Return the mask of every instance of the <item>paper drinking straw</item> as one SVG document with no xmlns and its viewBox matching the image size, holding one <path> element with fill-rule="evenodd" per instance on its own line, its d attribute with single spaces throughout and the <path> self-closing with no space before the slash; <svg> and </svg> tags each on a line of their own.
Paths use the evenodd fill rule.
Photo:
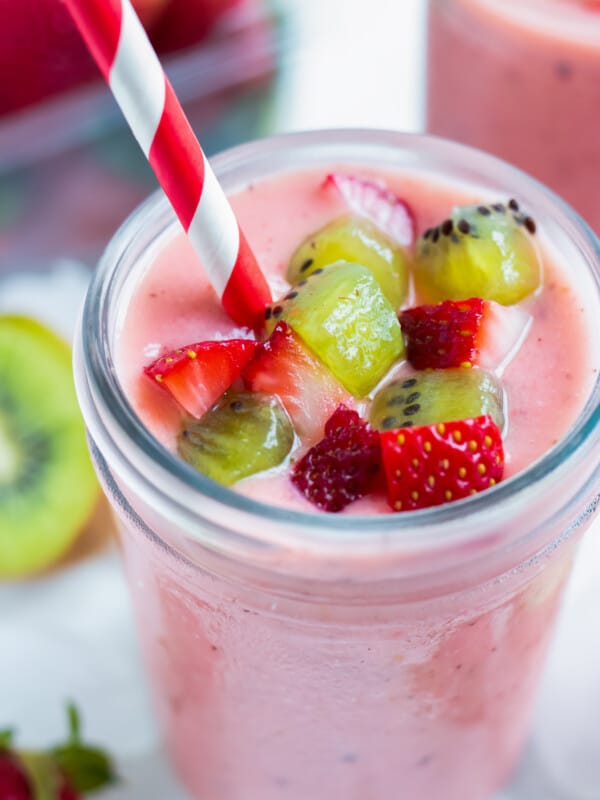
<svg viewBox="0 0 600 800">
<path fill-rule="evenodd" d="M 64 0 L 135 136 L 173 207 L 227 313 L 236 323 L 259 329 L 264 322 L 264 309 L 271 299 L 269 287 L 242 232 L 232 209 L 207 160 L 138 17 L 129 0 Z"/>
</svg>

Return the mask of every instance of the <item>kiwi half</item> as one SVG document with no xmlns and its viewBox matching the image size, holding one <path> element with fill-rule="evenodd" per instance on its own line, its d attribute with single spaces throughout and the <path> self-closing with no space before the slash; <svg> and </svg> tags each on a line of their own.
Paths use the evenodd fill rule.
<svg viewBox="0 0 600 800">
<path fill-rule="evenodd" d="M 0 577 L 19 577 L 44 569 L 60 558 L 68 549 L 92 513 L 98 498 L 99 488 L 88 453 L 84 426 L 77 402 L 72 378 L 71 351 L 66 343 L 42 325 L 24 317 L 0 316 Z"/>
</svg>

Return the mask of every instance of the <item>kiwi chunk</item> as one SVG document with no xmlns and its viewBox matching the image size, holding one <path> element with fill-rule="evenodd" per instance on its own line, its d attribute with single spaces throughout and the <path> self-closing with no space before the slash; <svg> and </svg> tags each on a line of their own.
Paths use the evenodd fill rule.
<svg viewBox="0 0 600 800">
<path fill-rule="evenodd" d="M 47 568 L 67 551 L 95 508 L 100 492 L 88 453 L 84 426 L 77 402 L 72 378 L 71 351 L 65 342 L 39 323 L 23 317 L 3 316 L 0 320 L 0 577 L 19 577 Z"/>
<path fill-rule="evenodd" d="M 279 400 L 274 396 L 260 393 L 232 392 L 224 395 L 221 400 L 199 419 L 190 419 L 184 426 L 177 439 L 177 448 L 181 457 L 200 472 L 224 485 L 231 485 L 248 476 L 271 468 L 281 463 L 291 450 L 294 440 L 294 432 L 291 422 Z"/>
<path fill-rule="evenodd" d="M 504 424 L 504 393 L 501 385 L 492 373 L 476 368 L 450 368 L 445 369 L 421 371 L 405 376 L 383 387 L 376 395 L 371 406 L 370 417 L 371 426 L 379 430 L 386 430 L 460 420 L 489 414 L 502 431 Z"/>
<path fill-rule="evenodd" d="M 286 298 L 271 310 L 271 325 L 278 319 L 284 319 L 303 340 L 308 347 L 323 361 L 349 392 L 358 397 L 364 397 L 386 373 L 394 361 L 404 355 L 404 342 L 396 313 L 371 272 L 364 266 L 347 262 L 338 262 L 322 270 L 317 270 L 304 282 L 296 286 Z"/>
<path fill-rule="evenodd" d="M 295 285 L 315 271 L 338 261 L 345 261 L 361 264 L 372 272 L 388 300 L 394 308 L 399 308 L 406 298 L 408 287 L 408 273 L 407 258 L 403 249 L 398 246 L 375 225 L 369 221 L 352 214 L 348 214 L 334 220 L 308 237 L 297 249 L 292 256 L 287 271 L 287 278 L 291 284 Z"/>
<path fill-rule="evenodd" d="M 506 305 L 517 303 L 537 289 L 541 279 L 541 263 L 534 236 L 536 227 L 532 218 L 522 213 L 516 201 L 512 200 L 507 204 L 457 206 L 449 218 L 436 227 L 426 231 L 418 240 L 415 267 L 415 282 L 419 295 L 428 302 L 437 302 L 449 299 L 456 300 L 479 297 Z"/>
</svg>

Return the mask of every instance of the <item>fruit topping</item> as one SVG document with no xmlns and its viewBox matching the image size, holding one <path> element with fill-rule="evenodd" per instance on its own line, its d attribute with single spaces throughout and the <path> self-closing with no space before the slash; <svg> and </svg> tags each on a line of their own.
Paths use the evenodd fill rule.
<svg viewBox="0 0 600 800">
<path fill-rule="evenodd" d="M 189 345 L 167 353 L 145 368 L 145 374 L 170 393 L 188 413 L 197 418 L 201 417 L 223 394 L 239 376 L 243 368 L 256 352 L 259 343 L 252 340 L 235 339 L 224 341 L 207 341 Z"/>
<path fill-rule="evenodd" d="M 394 511 L 408 511 L 437 505 L 466 497 L 493 486 L 501 480 L 504 466 L 504 455 L 500 430 L 489 415 L 479 417 L 404 429 L 391 430 L 381 434 L 381 448 L 388 493 L 388 503 Z"/>
<path fill-rule="evenodd" d="M 484 301 L 476 297 L 462 301 L 445 301 L 436 305 L 424 305 L 403 311 L 400 315 L 400 321 L 405 341 L 408 361 L 417 369 L 471 366 L 478 361 L 478 337 L 483 316 Z"/>
<path fill-rule="evenodd" d="M 69 346 L 52 332 L 37 322 L 23 317 L 3 316 L 0 320 L 0 577 L 19 577 L 44 569 L 64 555 L 90 518 L 98 502 L 99 488 L 89 456 L 84 427 L 76 397 L 72 375 L 72 355 Z"/>
<path fill-rule="evenodd" d="M 322 271 L 318 270 L 291 291 L 282 302 L 268 309 L 267 314 L 271 325 L 279 319 L 285 320 L 303 340 L 331 370 L 341 383 L 356 397 L 365 396 L 385 374 L 395 360 L 404 355 L 404 346 L 399 323 L 394 310 L 370 271 L 361 265 L 339 262 Z"/>
<path fill-rule="evenodd" d="M 532 218 L 521 212 L 516 201 L 512 200 L 507 204 L 475 205 L 456 207 L 449 218 L 436 227 L 426 230 L 418 241 L 415 268 L 415 280 L 419 295 L 430 303 L 449 299 L 460 300 L 472 297 L 479 297 L 507 305 L 517 303 L 539 287 L 541 276 L 541 265 L 534 237 L 536 226 Z"/>
<path fill-rule="evenodd" d="M 374 275 L 386 296 L 394 308 L 398 308 L 404 302 L 408 288 L 408 271 L 406 255 L 398 245 L 370 221 L 353 214 L 348 214 L 331 222 L 305 239 L 292 255 L 287 272 L 287 278 L 293 286 L 316 270 L 339 261 L 346 261 L 360 264 L 368 268 Z"/>
<path fill-rule="evenodd" d="M 355 176 L 339 173 L 330 173 L 325 180 L 325 185 L 334 185 L 342 196 L 350 210 L 370 220 L 383 232 L 400 245 L 406 247 L 411 246 L 414 240 L 416 227 L 413 212 L 407 203 L 390 190 L 372 181 Z"/>
<path fill-rule="evenodd" d="M 370 421 L 373 428 L 384 431 L 393 429 L 419 426 L 487 415 L 491 417 L 501 430 L 504 426 L 504 397 L 502 387 L 493 374 L 478 368 L 449 368 L 441 370 L 429 370 L 406 375 L 386 385 L 375 395 L 370 413 Z"/>
<path fill-rule="evenodd" d="M 308 451 L 296 465 L 292 475 L 292 481 L 308 500 L 325 511 L 338 512 L 350 503 L 365 495 L 372 489 L 381 464 L 379 437 L 359 416 L 357 412 L 340 405 L 326 423 L 324 438 Z"/>
<path fill-rule="evenodd" d="M 286 458 L 294 442 L 294 432 L 289 418 L 277 397 L 258 393 L 232 392 L 224 395 L 215 406 L 203 415 L 202 419 L 187 421 L 177 439 L 178 451 L 181 457 L 200 472 L 224 485 L 230 485 L 248 476 L 277 466 Z"/>
<path fill-rule="evenodd" d="M 293 422 L 297 434 L 309 442 L 316 441 L 321 434 L 326 420 L 340 403 L 349 402 L 349 396 L 329 370 L 303 343 L 285 321 L 279 321 L 268 340 L 260 345 L 254 357 L 246 366 L 242 374 L 246 388 L 251 391 L 278 396 Z"/>
</svg>

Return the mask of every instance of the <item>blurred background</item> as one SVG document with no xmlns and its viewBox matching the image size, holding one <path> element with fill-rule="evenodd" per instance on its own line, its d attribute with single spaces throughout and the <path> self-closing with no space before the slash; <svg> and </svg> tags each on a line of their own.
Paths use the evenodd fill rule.
<svg viewBox="0 0 600 800">
<path fill-rule="evenodd" d="M 417 131 L 425 129 L 426 0 L 157 0 L 138 0 L 136 5 L 207 154 L 269 133 L 325 127 L 374 127 Z M 0 0 L 0 200 L 0 310 L 32 314 L 69 340 L 89 275 L 107 242 L 126 216 L 157 184 L 59 0 Z M 90 737 L 107 745 L 117 755 L 125 784 L 102 795 L 107 800 L 181 798 L 162 757 L 138 657 L 128 600 L 108 514 L 102 504 L 74 546 L 51 571 L 25 581 L 0 583 L 0 728 L 14 724 L 28 745 L 45 746 L 61 728 L 65 697 L 79 702 Z M 512 789 L 501 799 L 566 800 L 600 799 L 600 777 L 594 767 L 600 759 L 600 731 L 585 727 L 592 678 L 600 669 L 600 641 L 589 635 L 589 617 L 583 620 L 581 608 L 590 609 L 600 550 L 592 531 L 573 579 L 538 708 L 531 745 Z M 596 711 L 600 711 L 600 688 L 595 686 Z"/>
</svg>

